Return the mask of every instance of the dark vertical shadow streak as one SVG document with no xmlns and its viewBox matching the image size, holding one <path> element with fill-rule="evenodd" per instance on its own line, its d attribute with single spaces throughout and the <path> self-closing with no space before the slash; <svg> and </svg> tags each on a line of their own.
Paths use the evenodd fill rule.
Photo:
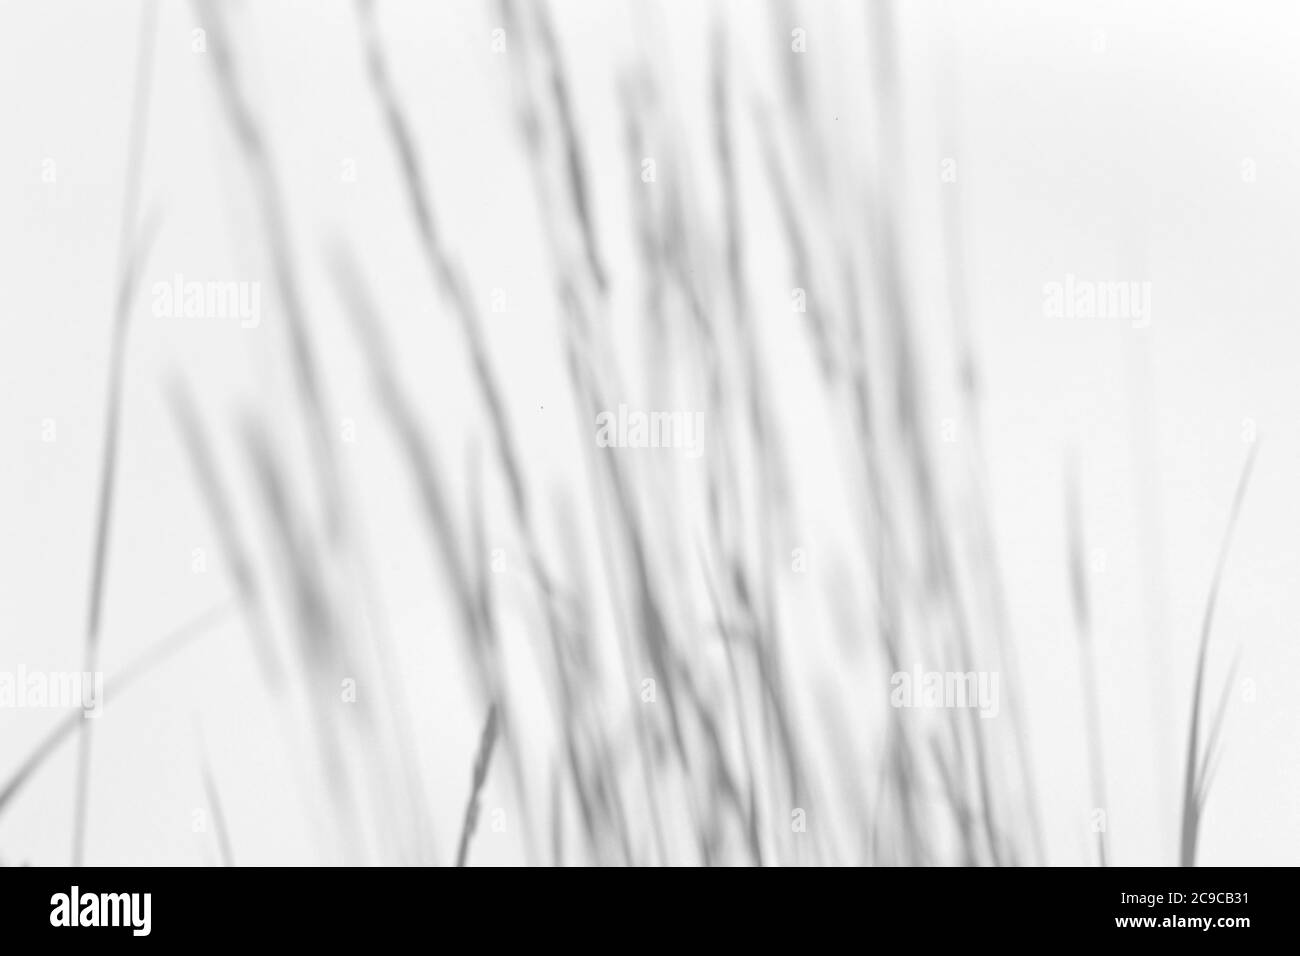
<svg viewBox="0 0 1300 956">
<path fill-rule="evenodd" d="M 86 637 L 84 670 L 93 673 L 97 668 L 107 549 L 109 541 L 121 413 L 122 385 L 130 307 L 138 275 L 137 268 L 146 256 L 145 244 L 135 230 L 147 133 L 156 17 L 155 0 L 146 0 L 142 11 L 128 144 L 125 193 L 119 233 L 117 281 L 110 369 L 94 543 Z M 91 751 L 91 727 L 88 723 L 82 727 L 77 767 L 72 859 L 77 867 L 83 863 Z"/>
<path fill-rule="evenodd" d="M 953 332 L 957 348 L 958 380 L 973 436 L 970 472 L 976 503 L 973 514 L 977 560 L 986 568 L 985 587 L 991 605 L 994 631 L 1011 686 L 1022 685 L 1022 666 L 1011 629 L 1003 574 L 992 517 L 990 478 L 984 435 L 982 407 L 982 379 L 973 339 L 972 309 L 966 286 L 965 249 L 962 240 L 962 194 L 959 187 L 943 205 L 944 256 Z M 1023 695 L 1012 692 L 1008 700 L 1017 761 L 1026 798 L 1022 802 L 1030 837 L 1030 851 L 1035 864 L 1044 864 L 1045 856 L 1032 750 L 1028 737 Z M 961 88 L 952 65 L 958 61 L 946 32 L 942 90 L 947 93 L 940 122 L 941 132 L 950 138 L 946 156 L 957 157 L 961 147 L 957 98 Z"/>
<path fill-rule="evenodd" d="M 194 0 L 216 38 L 211 47 L 218 97 L 250 176 L 268 246 L 277 289 L 282 299 L 296 392 L 312 455 L 313 473 L 324 501 L 324 522 L 329 544 L 360 594 L 366 634 L 373 639 L 374 650 L 384 675 L 392 675 L 394 666 L 386 635 L 375 621 L 378 611 L 374 585 L 369 575 L 358 522 L 345 492 L 343 470 L 333 448 L 326 385 L 312 343 L 307 303 L 294 259 L 287 205 L 265 129 L 243 84 L 232 52 L 235 48 L 222 6 L 212 0 Z M 405 784 L 404 802 L 421 852 L 432 852 L 433 833 L 416 768 L 415 746 L 409 734 L 408 705 L 399 686 L 395 685 L 389 704 L 395 746 L 402 756 L 398 767 Z M 383 798 L 400 799 L 380 786 Z"/>
<path fill-rule="evenodd" d="M 1095 807 L 1105 813 L 1107 806 L 1098 686 L 1092 636 L 1092 618 L 1089 594 L 1084 565 L 1084 546 L 1077 464 L 1072 458 L 1067 466 L 1067 562 L 1070 574 L 1071 592 L 1083 680 L 1083 691 L 1089 763 Z M 1104 823 L 1097 833 L 1099 866 L 1108 866 L 1106 830 Z"/>
<path fill-rule="evenodd" d="M 456 866 L 461 867 L 466 865 L 470 841 L 476 829 L 480 810 L 482 790 L 485 783 L 497 735 L 497 712 L 495 706 L 491 706 L 486 719 L 473 769 L 470 794 L 467 802 L 457 855 Z"/>
<path fill-rule="evenodd" d="M 212 813 L 222 867 L 234 866 L 229 834 L 223 807 L 204 745 L 201 736 L 199 745 L 201 757 L 203 784 L 206 798 Z"/>
<path fill-rule="evenodd" d="M 1231 671 L 1213 721 L 1205 753 L 1201 754 L 1198 744 L 1201 703 L 1209 638 L 1229 548 L 1248 486 L 1259 446 L 1257 442 L 1251 449 L 1239 479 L 1228 523 L 1220 549 L 1203 617 L 1192 701 L 1185 771 L 1180 848 L 1180 866 L 1194 866 L 1200 819 L 1207 796 L 1214 749 L 1217 744 L 1235 668 Z"/>
<path fill-rule="evenodd" d="M 232 502 L 222 482 L 218 466 L 193 397 L 183 380 L 174 377 L 168 384 L 167 391 L 170 407 L 175 415 L 193 475 L 226 558 L 240 598 L 254 650 L 269 686 L 278 690 L 284 685 L 284 671 L 273 646 L 266 604 L 257 581 L 249 550 L 239 531 Z"/>
</svg>

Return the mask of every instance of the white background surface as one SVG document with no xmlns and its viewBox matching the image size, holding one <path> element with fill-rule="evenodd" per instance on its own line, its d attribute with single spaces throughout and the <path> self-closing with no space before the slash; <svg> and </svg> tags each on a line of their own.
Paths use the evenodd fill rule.
<svg viewBox="0 0 1300 956">
<path fill-rule="evenodd" d="M 1092 583 L 1115 862 L 1172 862 L 1191 681 L 1201 614 L 1252 418 L 1263 441 L 1221 595 L 1208 675 L 1215 694 L 1236 646 L 1258 699 L 1234 695 L 1201 840 L 1202 863 L 1281 864 L 1300 860 L 1300 556 L 1300 435 L 1297 135 L 1300 15 L 1287 3 L 982 3 L 908 3 L 900 15 L 905 90 L 907 235 L 937 432 L 955 402 L 948 323 L 936 284 L 942 203 L 960 201 L 970 313 L 982 375 L 991 487 L 1052 863 L 1088 862 L 1085 742 L 1065 562 L 1064 463 L 1078 453 L 1086 540 L 1106 556 Z M 0 429 L 0 665 L 80 669 L 138 11 L 135 3 L 5 1 L 0 7 Z M 415 713 L 425 780 L 445 856 L 457 831 L 482 714 L 469 692 L 445 600 L 432 588 L 428 544 L 411 533 L 415 504 L 322 266 L 327 241 L 343 235 L 361 252 L 427 424 L 462 482 L 475 422 L 464 354 L 420 260 L 396 168 L 367 82 L 350 4 L 277 2 L 227 5 L 287 196 L 311 320 L 337 417 L 355 419 L 358 438 L 344 455 Z M 538 212 L 511 118 L 505 58 L 491 54 L 492 5 L 384 3 L 378 13 L 399 93 L 410 110 L 442 226 L 486 307 L 491 288 L 506 288 L 511 308 L 487 327 L 531 473 L 562 482 L 574 469 L 583 423 L 566 419 L 565 378 Z M 216 846 L 191 828 L 192 810 L 204 806 L 197 736 L 201 728 L 240 863 L 332 862 L 335 849 L 316 841 L 309 794 L 287 757 L 300 743 L 278 723 L 241 625 L 234 618 L 117 700 L 96 730 L 87 863 L 213 863 Z M 273 302 L 257 331 L 218 321 L 156 320 L 143 293 L 133 309 L 103 641 L 104 670 L 115 667 L 230 592 L 230 583 L 163 397 L 166 374 L 189 378 L 233 484 L 250 486 L 234 440 L 236 415 L 288 416 L 291 391 Z M 259 279 L 269 269 L 243 167 L 216 99 L 209 58 L 191 51 L 194 7 L 166 2 L 159 17 L 142 209 L 162 217 L 142 287 L 171 277 Z M 629 246 L 627 169 L 615 109 L 615 68 L 638 50 L 670 77 L 682 127 L 707 135 L 705 56 L 710 25 L 722 21 L 744 77 L 766 90 L 789 38 L 752 5 L 584 3 L 556 4 L 617 299 Z M 66 745 L 0 821 L 0 854 L 6 862 L 65 863 L 70 853 L 75 747 Z M 1044 319 L 1042 286 L 1066 276 L 1152 282 L 1151 327 Z M 843 58 L 832 73 L 866 76 L 863 31 L 839 30 L 831 3 L 791 24 L 809 29 L 809 57 Z M 58 716 L 52 711 L 0 711 L 0 777 L 8 774 Z M 778 368 L 790 340 L 787 275 L 775 271 L 770 303 L 756 302 Z M 476 861 L 519 860 L 516 837 L 480 832 Z M 839 121 L 849 128 L 866 104 L 866 84 L 834 87 Z M 795 458 L 801 474 L 827 467 L 813 442 Z M 778 255 L 758 225 L 749 237 L 757 263 Z M 940 183 L 940 162 L 957 159 L 958 183 Z M 340 163 L 355 158 L 359 181 L 340 183 Z M 208 573 L 191 572 L 195 547 L 207 549 Z M 57 442 L 40 441 L 45 418 L 57 420 Z M 780 419 L 796 425 L 803 411 L 786 400 Z M 41 182 L 44 159 L 57 163 L 57 183 Z M 509 798 L 494 780 L 487 805 Z M 845 143 L 870 139 L 860 122 Z"/>
</svg>

